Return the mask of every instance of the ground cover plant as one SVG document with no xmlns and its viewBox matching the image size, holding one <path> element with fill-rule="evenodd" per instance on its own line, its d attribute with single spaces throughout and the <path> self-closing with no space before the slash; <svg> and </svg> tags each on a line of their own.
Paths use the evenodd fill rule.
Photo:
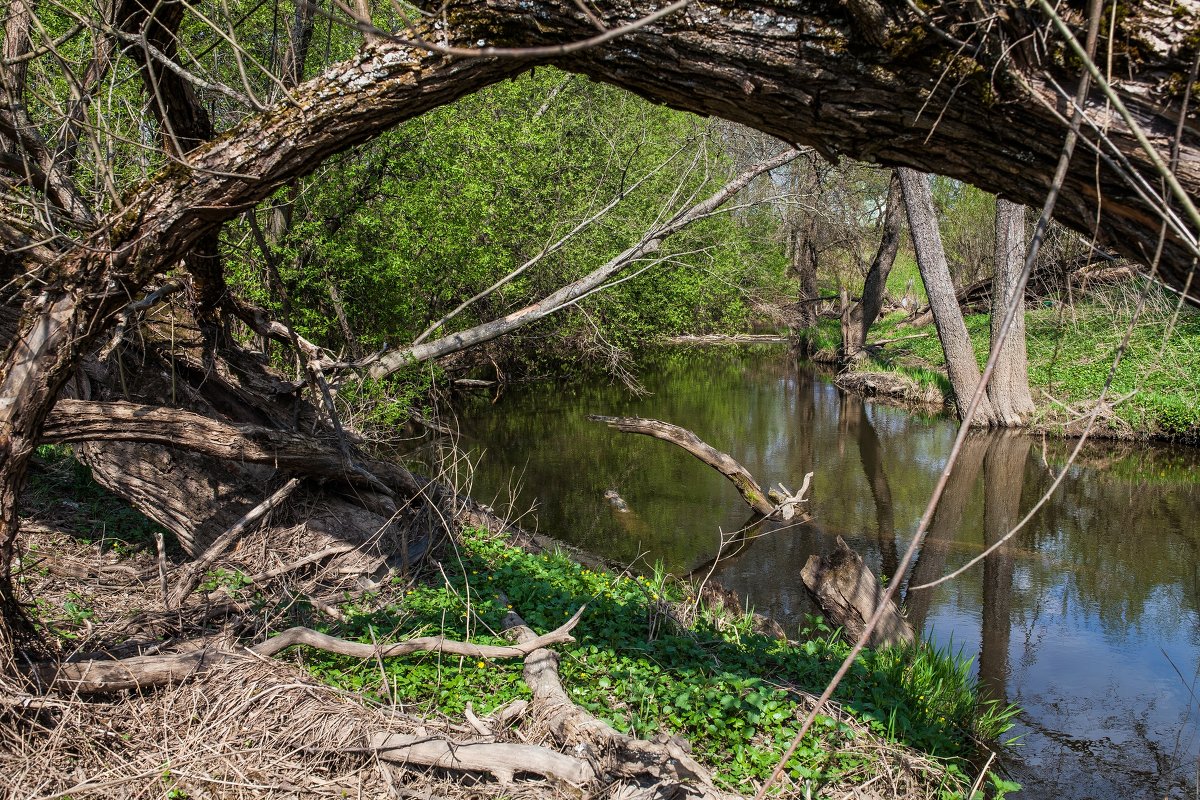
<svg viewBox="0 0 1200 800">
<path fill-rule="evenodd" d="M 801 717 L 849 650 L 839 636 L 816 618 L 795 644 L 755 632 L 751 616 L 697 601 L 692 587 L 663 575 L 633 576 L 589 569 L 558 553 L 530 554 L 499 537 L 476 531 L 466 533 L 455 556 L 441 564 L 433 582 L 412 586 L 390 602 L 349 606 L 340 633 L 369 642 L 436 633 L 498 644 L 505 612 L 515 608 L 536 631 L 552 629 L 586 603 L 573 643 L 559 647 L 561 678 L 576 703 L 623 732 L 647 739 L 665 733 L 688 738 L 701 762 L 712 765 L 728 789 L 744 789 L 766 778 L 798 727 Z M 840 705 L 824 716 L 789 766 L 790 777 L 801 787 L 862 783 L 879 772 L 879 741 L 901 752 L 934 795 L 963 796 L 975 771 L 970 765 L 982 742 L 996 743 L 1010 726 L 1015 709 L 979 700 L 967 661 L 923 645 L 864 652 L 835 697 Z M 469 703 L 481 716 L 528 694 L 519 663 L 493 663 L 432 654 L 374 665 L 330 655 L 302 655 L 306 668 L 326 682 L 368 695 L 377 702 L 426 715 L 461 717 Z"/>
</svg>

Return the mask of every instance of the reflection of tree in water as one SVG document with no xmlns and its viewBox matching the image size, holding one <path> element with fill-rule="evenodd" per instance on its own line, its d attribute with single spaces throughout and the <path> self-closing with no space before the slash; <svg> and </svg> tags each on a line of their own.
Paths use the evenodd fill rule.
<svg viewBox="0 0 1200 800">
<path fill-rule="evenodd" d="M 964 441 L 958 460 L 948 479 L 945 489 L 935 512 L 916 562 L 910 573 L 907 586 L 920 585 L 937 579 L 945 573 L 947 556 L 951 547 L 960 537 L 966 510 L 971 498 L 991 437 L 985 434 L 970 434 Z M 928 616 L 934 591 L 929 589 L 906 593 L 905 602 L 908 617 L 915 630 L 922 630 Z"/>
<path fill-rule="evenodd" d="M 1005 701 L 1011 623 L 1012 581 L 1014 566 L 1014 544 L 1011 540 L 1001 545 L 985 559 L 983 567 L 981 642 L 979 661 L 979 679 L 994 699 Z M 1025 468 L 1032 441 L 1028 436 L 1017 432 L 1000 432 L 992 436 L 988 443 L 984 460 L 984 544 L 988 548 L 1000 541 L 1020 521 L 1022 491 L 1025 481 Z"/>
<path fill-rule="evenodd" d="M 839 410 L 839 435 L 851 435 L 856 440 L 863 470 L 875 505 L 876 537 L 881 559 L 880 576 L 886 580 L 891 580 L 896 572 L 899 559 L 896 547 L 894 513 L 891 490 L 884 467 L 880 440 L 869 416 L 865 413 L 862 399 L 849 393 L 841 395 Z"/>
<path fill-rule="evenodd" d="M 1114 457 L 1103 460 L 1104 475 L 1077 466 L 1072 469 L 1055 495 L 1020 538 L 1044 557 L 1031 565 L 1043 573 L 1033 578 L 1035 583 L 1065 582 L 1068 602 L 1095 614 L 1106 633 L 1115 638 L 1124 637 L 1131 628 L 1138 628 L 1152 606 L 1161 626 L 1187 627 L 1200 609 L 1196 559 L 1200 546 L 1193 520 L 1200 496 L 1200 489 L 1193 483 L 1149 482 L 1137 476 L 1164 473 L 1178 461 L 1175 452 L 1166 450 L 1164 470 L 1155 470 L 1152 458 L 1155 449 L 1145 448 L 1131 455 L 1132 465 Z M 1032 472 L 1024 500 L 1027 508 L 1048 488 L 1053 479 L 1043 471 Z M 1183 602 L 1177 605 L 1152 602 L 1163 587 L 1177 587 Z M 1049 458 L 1055 470 L 1062 468 L 1056 453 Z"/>
</svg>

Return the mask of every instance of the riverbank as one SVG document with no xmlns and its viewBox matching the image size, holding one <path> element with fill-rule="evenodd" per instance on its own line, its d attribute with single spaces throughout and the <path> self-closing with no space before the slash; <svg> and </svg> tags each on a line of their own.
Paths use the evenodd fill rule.
<svg viewBox="0 0 1200 800">
<path fill-rule="evenodd" d="M 420 582 L 387 602 L 347 610 L 341 634 L 368 641 L 390 631 L 410 631 L 412 636 L 432 633 L 483 643 L 499 643 L 505 614 L 514 609 L 537 631 L 556 626 L 582 606 L 587 607 L 570 643 L 559 646 L 561 677 L 573 701 L 620 732 L 646 739 L 664 736 L 686 737 L 694 757 L 712 772 L 719 789 L 743 794 L 764 780 L 849 648 L 839 636 L 816 619 L 792 641 L 765 634 L 749 614 L 660 571 L 647 577 L 590 569 L 556 552 L 529 553 L 497 535 L 468 530 L 433 581 Z M 789 793 L 815 792 L 828 797 L 851 796 L 857 786 L 890 779 L 890 797 L 963 797 L 975 775 L 979 741 L 996 742 L 1011 725 L 1012 710 L 980 700 L 968 663 L 925 645 L 864 652 L 791 764 Z M 432 718 L 459 718 L 469 709 L 483 717 L 530 697 L 519 663 L 503 664 L 428 656 L 415 661 L 376 664 L 320 655 L 304 659 L 308 671 L 333 685 L 358 691 L 379 704 L 398 705 Z M 995 777 L 989 786 L 1008 786 Z"/>
<path fill-rule="evenodd" d="M 51 449 L 31 485 L 30 505 L 41 521 L 23 525 L 20 586 L 38 601 L 31 607 L 55 647 L 65 652 L 180 625 L 176 635 L 210 647 L 232 635 L 249 644 L 295 624 L 350 642 L 461 641 L 473 647 L 510 644 L 501 634 L 514 611 L 537 633 L 551 631 L 581 612 L 572 640 L 555 644 L 560 679 L 573 706 L 642 741 L 678 743 L 712 776 L 717 790 L 745 795 L 764 779 L 848 649 L 838 636 L 816 620 L 789 642 L 717 591 L 703 593 L 660 572 L 641 578 L 581 564 L 539 539 L 525 550 L 504 536 L 467 528 L 413 572 L 366 585 L 347 583 L 340 603 L 307 591 L 313 576 L 292 571 L 284 595 L 264 590 L 255 536 L 203 577 L 207 606 L 174 612 L 161 609 L 152 525 L 98 488 L 62 449 Z M 366 659 L 299 647 L 280 660 L 242 655 L 197 671 L 179 685 L 56 703 L 52 738 L 0 726 L 0 759 L 14 795 L 63 792 L 79 797 L 118 795 L 147 780 L 171 796 L 233 796 L 233 781 L 255 786 L 258 797 L 337 790 L 386 797 L 389 785 L 451 797 L 509 797 L 515 791 L 554 792 L 553 781 L 526 776 L 517 784 L 465 781 L 459 771 L 393 770 L 372 765 L 379 736 L 521 746 L 544 742 L 547 732 L 520 658 L 473 657 L 435 651 Z M 964 797 L 980 766 L 978 741 L 995 742 L 1011 725 L 1012 710 L 979 700 L 968 662 L 924 646 L 864 653 L 790 766 L 783 796 L 849 797 L 881 781 L 891 798 Z M 210 616 L 236 625 L 221 636 L 207 630 Z M 21 687 L 0 684 L 0 697 L 24 697 Z M 170 562 L 182 556 L 168 547 Z"/>
<path fill-rule="evenodd" d="M 1132 298 L 1094 296 L 1085 304 L 1034 307 L 1025 312 L 1030 386 L 1037 409 L 1028 424 L 1031 430 L 1070 437 L 1081 434 L 1108 378 L 1116 353 L 1127 331 L 1130 338 L 1091 435 L 1100 438 L 1197 442 L 1200 436 L 1200 316 L 1187 308 L 1177 315 L 1168 298 L 1158 297 L 1135 322 Z M 928 336 L 898 340 L 877 349 L 837 382 L 850 390 L 892 396 L 928 408 L 928 399 L 951 394 L 944 372 L 944 357 L 932 323 L 914 327 L 901 312 L 883 317 L 872 329 L 871 340 L 883 340 L 924 333 Z M 981 368 L 988 356 L 990 316 L 976 313 L 964 318 Z M 821 321 L 817 340 L 822 350 L 835 352 L 840 335 L 839 321 L 827 319 Z"/>
</svg>

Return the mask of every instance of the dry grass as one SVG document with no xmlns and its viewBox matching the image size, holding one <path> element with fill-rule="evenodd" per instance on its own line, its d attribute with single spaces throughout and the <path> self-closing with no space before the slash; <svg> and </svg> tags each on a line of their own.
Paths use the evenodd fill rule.
<svg viewBox="0 0 1200 800">
<path fill-rule="evenodd" d="M 147 694 L 128 693 L 110 700 L 32 700 L 35 704 L 21 709 L 22 694 L 13 687 L 0 685 L 0 696 L 8 708 L 0 735 L 0 791 L 10 797 L 135 798 L 479 797 L 556 796 L 556 788 L 536 781 L 508 787 L 433 770 L 384 764 L 367 747 L 372 732 L 463 735 L 461 728 L 445 720 L 417 719 L 368 707 L 359 698 L 319 684 L 288 664 L 249 657 L 219 666 L 189 684 Z"/>
<path fill-rule="evenodd" d="M 0 798 L 285 798 L 316 797 L 469 798 L 580 797 L 578 790 L 534 779 L 503 785 L 486 776 L 383 763 L 367 745 L 373 732 L 444 736 L 459 741 L 479 741 L 476 731 L 460 719 L 413 717 L 398 708 L 371 704 L 357 696 L 319 683 L 288 660 L 268 660 L 250 655 L 221 663 L 188 683 L 166 689 L 87 698 L 35 694 L 9 680 L 0 679 Z M 182 611 L 166 611 L 160 595 L 157 554 L 148 549 L 120 556 L 43 522 L 25 525 L 22 538 L 25 549 L 19 580 L 27 599 L 38 598 L 37 616 L 63 646 L 59 657 L 100 649 L 115 656 L 168 651 L 200 641 L 256 641 L 288 625 L 308 623 L 324 604 L 333 613 L 348 591 L 364 601 L 361 581 L 332 564 L 317 564 L 262 584 L 271 602 L 253 605 L 247 589 L 201 591 Z M 823 709 L 855 732 L 839 746 L 862 756 L 861 769 L 819 789 L 819 796 L 836 798 L 937 798 L 944 783 L 943 767 L 913 751 L 884 742 L 839 708 Z M 221 563 L 223 569 L 249 574 L 303 554 L 303 541 L 261 541 L 253 533 Z M 524 716 L 511 727 L 497 725 L 495 741 L 547 745 L 552 736 L 534 716 Z M 777 796 L 800 799 L 816 788 L 791 783 Z M 816 698 L 791 688 L 798 699 L 794 714 L 804 716 Z M 382 586 L 372 603 L 396 602 L 397 594 Z M 308 593 L 325 600 L 296 602 Z M 609 787 L 593 797 L 607 797 L 616 789 Z M 707 764 L 718 773 L 722 764 Z"/>
</svg>

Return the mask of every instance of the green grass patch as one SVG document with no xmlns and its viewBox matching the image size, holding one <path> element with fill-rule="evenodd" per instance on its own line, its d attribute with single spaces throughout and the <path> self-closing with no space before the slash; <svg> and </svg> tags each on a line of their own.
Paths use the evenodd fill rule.
<svg viewBox="0 0 1200 800">
<path fill-rule="evenodd" d="M 917 305 L 926 305 L 928 300 L 915 258 L 913 253 L 900 250 L 897 254 L 892 269 L 889 273 L 886 285 L 886 292 L 888 296 L 899 299 L 903 297 L 910 287 Z"/>
<path fill-rule="evenodd" d="M 1173 307 L 1164 299 L 1154 302 L 1135 324 L 1130 303 L 1099 295 L 1088 302 L 1067 306 L 1048 304 L 1026 311 L 1026 332 L 1030 385 L 1041 419 L 1052 427 L 1056 421 L 1074 419 L 1100 396 L 1120 342 L 1132 324 L 1129 346 L 1115 374 L 1107 401 L 1115 403 L 1109 432 L 1130 432 L 1136 435 L 1192 440 L 1200 438 L 1200 314 L 1186 308 L 1172 325 Z M 933 324 L 918 328 L 901 325 L 905 315 L 896 312 L 881 319 L 872 329 L 871 340 L 927 332 L 930 336 L 889 344 L 878 356 L 862 368 L 903 371 L 921 382 L 934 382 L 950 391 L 944 375 L 944 357 Z M 990 341 L 990 315 L 977 314 L 964 317 L 980 367 L 986 363 Z M 822 336 L 837 335 L 837 320 L 822 320 Z"/>
<path fill-rule="evenodd" d="M 498 644 L 501 621 L 511 604 L 538 633 L 558 627 L 583 604 L 588 604 L 572 644 L 559 647 L 562 682 L 577 703 L 619 730 L 647 738 L 664 731 L 688 737 L 700 759 L 716 765 L 730 788 L 766 777 L 799 727 L 795 690 L 820 692 L 848 651 L 847 644 L 816 619 L 799 646 L 753 633 L 748 617 L 731 620 L 727 614 L 701 608 L 692 627 L 683 630 L 663 616 L 664 608 L 693 602 L 690 587 L 661 575 L 632 578 L 587 569 L 558 554 L 530 555 L 488 534 L 470 533 L 460 545 L 459 558 L 438 585 L 412 588 L 396 601 L 374 610 L 354 609 L 338 633 L 365 641 L 381 641 L 434 633 Z M 875 735 L 944 760 L 948 795 L 962 792 L 977 739 L 995 741 L 1008 729 L 1015 710 L 980 701 L 966 661 L 923 645 L 862 653 L 835 698 Z M 404 704 L 419 712 L 460 715 L 468 701 L 484 713 L 527 692 L 518 662 L 488 662 L 429 654 L 377 663 L 324 655 L 303 655 L 309 669 L 324 680 L 388 704 Z M 841 746 L 859 733 L 826 715 L 802 745 L 790 768 L 793 778 L 819 784 L 862 773 L 864 749 Z"/>
</svg>

